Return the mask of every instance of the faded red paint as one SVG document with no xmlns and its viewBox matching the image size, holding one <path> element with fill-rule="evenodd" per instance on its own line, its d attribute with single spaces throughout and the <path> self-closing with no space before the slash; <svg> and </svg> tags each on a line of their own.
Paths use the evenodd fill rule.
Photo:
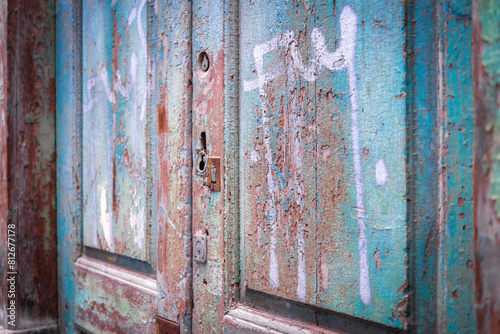
<svg viewBox="0 0 500 334">
<path fill-rule="evenodd" d="M 3 74 L 4 84 L 2 88 L 6 93 L 2 111 L 7 121 L 2 126 L 2 179 L 8 175 L 6 189 L 2 189 L 2 199 L 7 191 L 10 214 L 7 222 L 16 224 L 17 234 L 17 271 L 23 275 L 17 275 L 17 317 L 18 321 L 16 329 L 31 328 L 35 322 L 37 326 L 54 325 L 57 321 L 56 225 L 55 124 L 55 7 L 54 1 L 7 1 L 9 24 L 7 30 L 8 56 L 2 48 L 2 66 L 8 65 L 8 72 Z M 4 16 L 6 8 L 2 8 Z"/>
<path fill-rule="evenodd" d="M 190 120 L 191 92 L 190 64 L 187 62 L 184 74 L 184 85 L 182 91 L 184 95 L 174 95 L 178 91 L 170 92 L 167 83 L 162 87 L 160 94 L 160 103 L 158 107 L 158 179 L 157 183 L 158 215 L 158 284 L 160 288 L 159 315 L 164 318 L 179 323 L 182 334 L 190 330 L 186 326 L 190 321 L 192 304 L 191 297 L 191 217 L 188 202 L 191 197 L 191 172 L 192 165 L 190 152 L 191 146 Z M 169 103 L 181 106 L 169 115 Z M 160 73 L 168 74 L 167 64 L 160 64 Z M 190 46 L 188 42 L 184 49 L 185 53 L 189 51 Z"/>
<path fill-rule="evenodd" d="M 151 334 L 155 333 L 154 315 L 157 309 L 156 296 L 148 294 L 139 290 L 134 286 L 127 284 L 112 276 L 107 277 L 80 267 L 79 266 L 76 272 L 78 283 L 78 293 L 81 299 L 79 304 L 76 307 L 75 323 L 91 332 L 124 333 Z M 146 278 L 146 276 L 140 274 L 134 273 L 135 276 Z"/>
<path fill-rule="evenodd" d="M 195 263 L 193 267 L 193 288 L 194 292 L 193 305 L 193 330 L 202 333 L 217 332 L 221 330 L 222 318 L 224 314 L 223 282 L 219 282 L 224 278 L 224 231 L 223 226 L 224 196 L 215 197 L 218 192 L 212 192 L 207 185 L 207 176 L 201 176 L 196 174 L 193 167 L 193 234 L 200 233 L 206 233 L 208 237 L 207 245 L 209 250 L 206 264 Z M 201 132 L 206 131 L 207 148 L 211 157 L 224 157 L 224 49 L 219 50 L 206 50 L 210 63 L 209 69 L 205 73 L 200 67 L 194 70 L 193 102 L 194 106 L 193 125 L 193 137 L 198 142 L 193 142 L 193 148 L 201 148 L 200 137 Z M 221 175 L 222 189 L 224 189 L 224 167 L 221 163 Z M 205 312 L 204 308 L 211 304 L 212 312 Z M 220 278 L 216 275 L 220 269 Z M 220 287 L 221 291 L 214 291 Z M 216 315 L 215 320 L 212 315 Z"/>
</svg>

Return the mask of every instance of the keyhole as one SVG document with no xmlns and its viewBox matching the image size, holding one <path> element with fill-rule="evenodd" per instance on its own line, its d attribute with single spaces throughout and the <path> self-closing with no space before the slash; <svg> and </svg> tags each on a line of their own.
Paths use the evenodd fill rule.
<svg viewBox="0 0 500 334">
<path fill-rule="evenodd" d="M 206 137 L 206 133 L 201 131 L 200 136 L 200 140 L 201 150 L 199 150 L 199 152 L 197 156 L 197 170 L 198 174 L 204 174 L 207 166 L 208 158 L 207 153 Z"/>
<path fill-rule="evenodd" d="M 203 130 L 200 135 L 200 143 L 203 151 L 206 151 L 207 147 L 206 142 L 206 134 Z M 206 165 L 206 155 L 203 155 L 201 160 L 200 161 L 199 166 L 199 170 L 201 171 L 205 171 Z"/>
<path fill-rule="evenodd" d="M 206 52 L 202 52 L 199 54 L 198 61 L 198 68 L 202 68 L 200 69 L 205 72 L 208 71 L 209 67 L 210 67 L 210 63 L 208 55 Z"/>
<path fill-rule="evenodd" d="M 206 166 L 204 159 L 205 161 L 205 156 L 204 154 L 201 160 L 200 158 L 199 166 L 199 170 L 203 172 L 205 171 L 205 164 Z"/>
<path fill-rule="evenodd" d="M 207 149 L 206 140 L 206 134 L 203 130 L 203 132 L 201 132 L 200 137 L 200 142 L 202 150 L 206 150 Z"/>
<path fill-rule="evenodd" d="M 207 71 L 209 68 L 209 61 L 208 57 L 206 53 L 204 53 L 204 55 L 202 63 L 202 67 L 203 71 Z"/>
</svg>

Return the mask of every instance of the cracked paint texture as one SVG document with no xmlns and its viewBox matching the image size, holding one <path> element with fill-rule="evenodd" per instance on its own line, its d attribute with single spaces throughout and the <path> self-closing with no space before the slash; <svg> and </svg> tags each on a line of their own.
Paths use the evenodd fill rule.
<svg viewBox="0 0 500 334">
<path fill-rule="evenodd" d="M 260 291 L 396 327 L 406 328 L 408 324 L 406 309 L 406 257 L 406 132 L 404 35 L 403 26 L 404 7 L 400 2 L 386 1 L 368 6 L 363 2 L 341 1 L 332 2 L 308 1 L 301 4 L 284 3 L 279 6 L 271 6 L 259 1 L 242 3 L 241 14 L 241 81 L 245 80 L 241 94 L 240 143 L 241 171 L 243 271 L 245 288 Z M 249 82 L 265 78 L 255 90 Z"/>
</svg>

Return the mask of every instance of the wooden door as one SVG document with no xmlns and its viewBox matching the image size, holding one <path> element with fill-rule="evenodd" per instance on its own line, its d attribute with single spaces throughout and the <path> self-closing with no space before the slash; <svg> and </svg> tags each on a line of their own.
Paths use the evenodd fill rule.
<svg viewBox="0 0 500 334">
<path fill-rule="evenodd" d="M 210 189 L 209 173 L 193 172 L 193 231 L 208 238 L 208 262 L 193 264 L 194 290 L 193 329 L 197 332 L 221 331 L 223 325 L 209 318 L 221 319 L 225 310 L 221 300 L 231 303 L 231 290 L 221 286 L 224 269 L 229 280 L 235 267 L 240 276 L 239 285 L 241 301 L 261 309 L 286 308 L 293 302 L 297 309 L 287 315 L 305 321 L 314 306 L 327 313 L 344 314 L 399 330 L 408 327 L 407 292 L 406 111 L 406 76 L 404 20 L 405 8 L 401 2 L 387 1 L 368 6 L 365 2 L 308 1 L 304 3 L 256 1 L 242 1 L 239 5 L 238 29 L 222 23 L 231 9 L 229 4 L 193 1 L 193 149 L 207 149 L 210 157 L 224 158 L 222 193 Z M 240 247 L 239 266 L 224 268 L 224 264 L 231 266 L 231 247 Z M 233 209 L 239 214 L 239 229 L 232 219 Z M 232 54 L 231 43 L 239 44 L 239 53 Z M 208 70 L 202 66 L 205 56 L 209 65 Z M 237 39 L 231 36 L 231 29 L 238 31 Z M 239 64 L 235 71 L 227 61 Z M 218 305 L 219 309 L 208 311 L 211 305 Z M 234 234 L 238 235 L 239 245 L 233 241 Z"/>
<path fill-rule="evenodd" d="M 58 233 L 61 331 L 99 333 L 154 332 L 157 320 L 161 332 L 203 333 L 322 332 L 332 331 L 378 333 L 407 331 L 432 332 L 473 329 L 471 218 L 467 213 L 472 201 L 472 165 L 457 142 L 471 142 L 470 101 L 457 89 L 459 80 L 470 80 L 470 59 L 458 57 L 452 43 L 468 49 L 468 6 L 462 2 L 396 1 L 185 1 L 61 1 L 57 10 L 57 75 Z"/>
<path fill-rule="evenodd" d="M 472 218 L 468 213 L 472 204 L 472 165 L 469 155 L 446 151 L 449 142 L 458 136 L 470 144 L 472 130 L 470 90 L 457 94 L 459 82 L 471 82 L 471 59 L 456 57 L 457 46 L 470 51 L 470 7 L 466 2 L 392 1 L 233 1 L 223 2 L 194 0 L 192 17 L 193 73 L 193 158 L 204 148 L 215 158 L 221 158 L 222 192 L 211 190 L 210 173 L 193 172 L 193 233 L 207 237 L 207 262 L 193 261 L 193 333 L 243 333 L 340 331 L 358 333 L 470 331 L 473 327 L 472 294 Z"/>
<path fill-rule="evenodd" d="M 190 129 L 188 84 L 190 73 L 189 46 L 182 41 L 190 36 L 190 29 L 184 29 L 182 35 L 170 30 L 170 24 L 180 17 L 189 18 L 190 7 L 182 3 L 177 7 L 164 1 L 153 2 L 144 0 L 116 1 L 96 1 L 60 1 L 58 5 L 58 63 L 58 209 L 60 304 L 61 331 L 65 332 L 106 333 L 155 333 L 158 325 L 159 333 L 184 333 L 190 331 L 191 307 L 191 250 L 190 133 L 185 141 L 178 140 L 185 128 Z M 187 153 L 180 158 L 182 149 Z"/>
</svg>

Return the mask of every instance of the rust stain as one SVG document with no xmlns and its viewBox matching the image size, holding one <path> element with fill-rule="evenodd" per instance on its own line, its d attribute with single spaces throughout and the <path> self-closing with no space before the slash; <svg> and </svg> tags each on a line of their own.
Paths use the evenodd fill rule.
<svg viewBox="0 0 500 334">
<path fill-rule="evenodd" d="M 408 299 L 408 295 L 405 295 L 403 299 L 401 301 L 396 307 L 394 312 L 393 313 L 393 317 L 401 321 L 402 326 L 404 330 L 408 329 L 408 328 L 410 321 L 409 314 L 407 311 Z"/>
<path fill-rule="evenodd" d="M 374 261 L 375 259 L 376 269 L 381 269 L 382 267 L 382 262 L 379 249 L 377 248 L 373 255 Z"/>
<path fill-rule="evenodd" d="M 48 1 L 9 2 L 8 8 L 2 8 L 2 13 L 8 15 L 8 26 L 4 26 L 6 17 L 2 17 L 3 43 L 8 43 L 9 53 L 6 49 L 7 44 L 3 44 L 1 50 L 2 82 L 1 115 L 1 184 L 0 189 L 2 198 L 0 220 L 16 225 L 17 245 L 17 271 L 23 274 L 18 276 L 17 313 L 17 328 L 29 327 L 32 321 L 36 321 L 38 325 L 53 325 L 57 320 L 56 226 L 55 124 L 55 13 L 52 4 Z"/>
<path fill-rule="evenodd" d="M 113 34 L 112 57 L 112 73 L 119 73 L 119 66 L 118 62 L 119 54 L 121 43 L 121 38 L 118 29 L 117 13 L 114 9 L 113 16 Z M 113 175 L 112 188 L 112 197 L 113 219 L 118 216 L 119 212 L 119 204 L 117 198 L 118 194 L 117 193 L 117 167 L 116 154 L 117 140 L 113 140 L 112 156 L 113 162 L 112 171 Z M 114 102 L 112 107 L 113 113 L 113 121 L 112 138 L 117 139 L 117 124 L 116 117 L 118 105 L 117 100 L 118 95 L 116 89 L 113 89 L 114 98 Z M 120 249 L 116 243 L 117 240 L 115 240 L 115 249 L 120 253 L 124 253 L 125 249 Z"/>
</svg>

